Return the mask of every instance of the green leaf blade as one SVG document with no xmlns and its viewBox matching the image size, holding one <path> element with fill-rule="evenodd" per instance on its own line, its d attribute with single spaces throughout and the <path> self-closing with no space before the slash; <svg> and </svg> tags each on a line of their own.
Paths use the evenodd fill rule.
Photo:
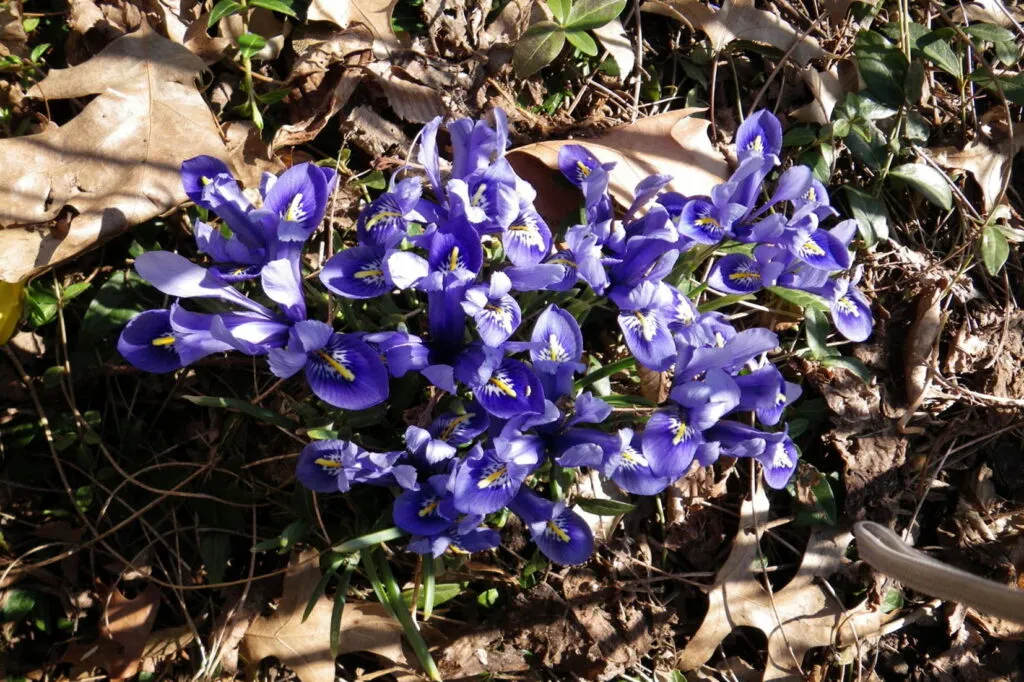
<svg viewBox="0 0 1024 682">
<path fill-rule="evenodd" d="M 532 75 L 552 62 L 563 49 L 566 38 L 564 28 L 553 22 L 540 22 L 530 28 L 516 45 L 513 56 L 513 64 L 517 75 L 524 78 Z"/>
<path fill-rule="evenodd" d="M 947 211 L 952 209 L 953 203 L 953 196 L 948 179 L 944 174 L 928 165 L 917 163 L 909 163 L 898 166 L 890 171 L 890 177 L 901 181 L 914 188 L 932 203 Z"/>
<path fill-rule="evenodd" d="M 566 29 L 588 30 L 601 27 L 619 16 L 625 7 L 625 0 L 578 0 L 572 7 L 565 25 Z"/>
<path fill-rule="evenodd" d="M 1009 253 L 1009 243 L 1004 233 L 994 224 L 987 224 L 983 229 L 981 246 L 982 258 L 986 269 L 992 277 L 998 275 L 1008 259 Z"/>
<path fill-rule="evenodd" d="M 291 0 L 249 0 L 250 5 L 277 12 L 293 17 L 297 16 L 292 6 Z"/>
</svg>

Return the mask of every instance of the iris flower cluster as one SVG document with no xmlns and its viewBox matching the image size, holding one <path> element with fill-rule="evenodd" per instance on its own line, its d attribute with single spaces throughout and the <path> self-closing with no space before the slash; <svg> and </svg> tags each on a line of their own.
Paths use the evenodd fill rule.
<svg viewBox="0 0 1024 682">
<path fill-rule="evenodd" d="M 617 216 L 609 191 L 611 164 L 602 163 L 582 146 L 566 144 L 559 152 L 560 172 L 582 192 L 581 223 L 553 231 L 535 208 L 535 188 L 518 177 L 505 156 L 509 133 L 503 112 L 495 110 L 490 121 L 461 119 L 446 125 L 452 158 L 439 155 L 440 118 L 422 130 L 416 163 L 394 175 L 388 190 L 364 207 L 355 226 L 355 244 L 330 257 L 318 274 L 323 287 L 341 298 L 364 301 L 401 294 L 425 305 L 425 315 L 410 315 L 411 328 L 346 333 L 307 315 L 303 247 L 321 223 L 336 181 L 335 172 L 305 163 L 263 180 L 258 197 L 244 192 L 223 163 L 206 156 L 184 162 L 181 175 L 190 200 L 222 219 L 219 229 L 199 220 L 194 229 L 198 249 L 212 263 L 205 268 L 171 252 L 146 252 L 135 261 L 138 274 L 175 300 L 168 309 L 144 311 L 121 334 L 118 350 L 135 366 L 151 372 L 171 372 L 209 355 L 231 350 L 266 358 L 272 373 L 285 379 L 302 371 L 312 392 L 330 406 L 350 410 L 365 409 L 388 399 L 390 378 L 417 372 L 435 393 L 424 421 L 406 428 L 401 449 L 371 453 L 353 441 L 315 440 L 298 457 L 297 479 L 316 492 L 347 492 L 354 484 L 385 486 L 395 491 L 393 523 L 411 536 L 409 550 L 437 557 L 448 550 L 473 552 L 496 547 L 501 539 L 491 523 L 505 509 L 520 517 L 541 551 L 558 564 L 580 564 L 593 552 L 593 538 L 586 523 L 546 481 L 582 468 L 596 470 L 627 493 L 655 496 L 697 464 L 707 467 L 723 456 L 758 460 L 769 487 L 784 488 L 797 466 L 798 451 L 781 422 L 783 411 L 801 392 L 766 359 L 779 340 L 768 328 L 737 329 L 720 312 L 702 312 L 682 289 L 676 261 L 691 251 L 730 246 L 710 269 L 706 284 L 723 294 L 751 294 L 767 286 L 800 289 L 828 300 L 837 331 L 856 341 L 871 333 L 872 316 L 847 250 L 857 225 L 847 220 L 828 230 L 820 225 L 836 215 L 825 189 L 803 165 L 784 170 L 770 192 L 765 182 L 780 164 L 781 126 L 764 110 L 749 117 L 737 133 L 738 169 L 707 196 L 688 197 L 664 190 L 671 177 L 654 174 L 637 185 L 633 205 Z M 579 322 L 595 306 L 614 311 L 624 345 L 639 364 L 653 371 L 671 371 L 672 385 L 668 401 L 624 426 L 603 398 L 575 388 L 588 349 Z M 193 312 L 181 304 L 192 298 L 220 299 L 221 312 Z M 578 293 L 584 305 L 558 307 Z"/>
</svg>

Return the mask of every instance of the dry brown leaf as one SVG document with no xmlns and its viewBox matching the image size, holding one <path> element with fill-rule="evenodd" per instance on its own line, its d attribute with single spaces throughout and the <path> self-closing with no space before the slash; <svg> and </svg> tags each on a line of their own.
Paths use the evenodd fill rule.
<svg viewBox="0 0 1024 682">
<path fill-rule="evenodd" d="M 275 135 L 271 148 L 302 144 L 315 138 L 327 124 L 345 105 L 363 78 L 363 70 L 357 67 L 369 61 L 372 38 L 368 30 L 362 28 L 344 31 L 328 28 L 304 26 L 291 43 L 297 56 L 288 79 L 291 90 L 287 99 L 291 123 L 280 128 Z"/>
<path fill-rule="evenodd" d="M 752 501 L 746 500 L 741 509 L 740 525 L 731 553 L 718 573 L 709 593 L 709 607 L 703 623 L 676 661 L 677 668 L 686 671 L 698 669 L 710 659 L 726 636 L 740 626 L 756 627 L 767 636 L 767 659 L 762 680 L 783 680 L 797 682 L 805 679 L 799 671 L 805 655 L 813 648 L 836 645 L 855 633 L 862 639 L 876 634 L 883 623 L 896 617 L 871 611 L 865 602 L 845 610 L 830 592 L 818 584 L 818 578 L 826 578 L 839 569 L 853 534 L 826 527 L 818 527 L 812 532 L 798 572 L 787 585 L 770 595 L 752 568 L 758 564 L 760 529 L 767 520 L 768 500 L 760 488 Z"/>
<path fill-rule="evenodd" d="M 342 130 L 349 134 L 352 142 L 372 157 L 379 158 L 395 151 L 409 149 L 410 141 L 400 127 L 384 118 L 373 109 L 367 106 L 358 106 L 353 109 L 342 123 Z"/>
<path fill-rule="evenodd" d="M 446 107 L 437 91 L 414 81 L 405 69 L 381 61 L 370 64 L 367 68 L 383 91 L 393 109 L 402 119 L 414 123 L 426 123 L 433 119 L 446 113 Z"/>
<path fill-rule="evenodd" d="M 1014 29 L 1014 22 L 1020 23 L 1024 21 L 1024 11 L 1018 5 L 1017 1 L 991 0 L 975 0 L 974 2 L 964 3 L 964 11 L 957 7 L 954 12 L 953 17 L 954 21 L 962 21 L 965 13 L 968 20 L 992 23 L 1007 28 Z"/>
<path fill-rule="evenodd" d="M 325 596 L 317 601 L 308 619 L 303 622 L 303 611 L 320 578 L 316 551 L 307 551 L 292 558 L 284 582 L 284 594 L 273 616 L 256 618 L 240 643 L 239 653 L 246 661 L 251 674 L 264 658 L 273 656 L 293 671 L 302 682 L 334 682 L 335 662 L 330 652 L 329 637 L 333 601 Z M 380 604 L 348 600 L 345 606 L 341 623 L 339 654 L 360 651 L 372 652 L 399 665 L 407 664 L 402 648 L 402 629 Z"/>
<path fill-rule="evenodd" d="M 665 188 L 688 196 L 709 193 L 712 187 L 724 181 L 730 173 L 725 159 L 713 146 L 707 134 L 709 121 L 691 116 L 704 109 L 690 108 L 640 119 L 634 123 L 611 130 L 595 138 L 587 139 L 539 142 L 512 150 L 507 157 L 519 175 L 536 186 L 545 188 L 538 198 L 538 209 L 545 218 L 554 217 L 556 225 L 559 214 L 574 211 L 578 200 L 572 199 L 566 204 L 565 196 L 576 196 L 571 192 L 558 193 L 559 183 L 551 182 L 551 172 L 557 172 L 558 149 L 567 144 L 578 144 L 584 146 L 603 162 L 616 162 L 617 166 L 610 172 L 610 190 L 614 200 L 624 207 L 631 203 L 635 186 L 651 174 L 671 174 L 674 180 Z"/>
<path fill-rule="evenodd" d="M 109 595 L 100 626 L 101 638 L 91 645 L 76 643 L 69 647 L 61 660 L 72 664 L 75 670 L 90 670 L 102 667 L 113 681 L 131 677 L 137 673 L 161 603 L 159 590 L 151 584 L 133 599 L 128 599 L 116 587 Z"/>
<path fill-rule="evenodd" d="M 4 4 L 0 9 L 0 56 L 16 55 L 24 57 L 28 54 L 27 43 L 27 36 L 24 29 L 21 2 L 13 1 Z"/>
<path fill-rule="evenodd" d="M 307 21 L 327 21 L 333 23 L 343 29 L 347 29 L 353 23 L 361 24 L 370 30 L 374 37 L 375 48 L 379 43 L 385 53 L 393 51 L 398 45 L 397 37 L 392 28 L 391 17 L 398 0 L 312 0 L 307 13 Z"/>
<path fill-rule="evenodd" d="M 836 104 L 843 99 L 846 93 L 854 91 L 858 87 L 856 70 L 849 63 L 850 69 L 844 69 L 845 73 L 840 72 L 841 63 L 836 63 L 823 72 L 811 67 L 804 68 L 800 73 L 814 100 L 793 113 L 793 118 L 800 121 L 822 125 L 829 123 Z"/>
<path fill-rule="evenodd" d="M 800 32 L 774 14 L 755 8 L 753 0 L 725 0 L 720 9 L 714 10 L 697 0 L 651 0 L 643 5 L 643 10 L 672 17 L 706 33 L 715 53 L 719 52 L 731 42 L 742 39 L 773 46 L 786 52 L 797 43 L 790 56 L 799 66 L 805 66 L 811 60 L 826 55 L 815 39 L 806 35 L 802 37 Z"/>
<path fill-rule="evenodd" d="M 1015 155 L 1024 148 L 1024 139 L 1017 135 L 1012 146 L 1008 138 L 995 144 L 979 139 L 974 140 L 966 145 L 963 150 L 958 150 L 954 147 L 946 147 L 930 150 L 934 161 L 945 168 L 963 169 L 971 174 L 981 189 L 986 214 L 991 213 L 1002 191 L 1004 180 L 1009 171 Z"/>
<path fill-rule="evenodd" d="M 942 291 L 937 287 L 921 294 L 918 300 L 915 319 L 908 330 L 904 353 L 908 410 L 907 420 L 924 398 L 930 383 L 930 369 L 933 354 L 941 326 L 941 311 Z"/>
<path fill-rule="evenodd" d="M 611 22 L 593 30 L 593 33 L 600 43 L 609 53 L 618 67 L 620 81 L 625 81 L 635 68 L 636 54 L 634 44 L 626 34 L 623 26 L 620 20 L 614 18 Z"/>
<path fill-rule="evenodd" d="M 172 208 L 185 200 L 179 172 L 181 161 L 203 153 L 227 159 L 227 153 L 216 122 L 195 85 L 194 78 L 203 68 L 203 61 L 184 48 L 160 36 L 144 25 L 138 32 L 121 37 L 88 62 L 66 69 L 54 69 L 28 94 L 49 99 L 64 99 L 97 95 L 68 123 L 39 134 L 0 141 L 0 270 L 0 280 L 17 281 L 74 256 Z M 67 232 L 51 228 L 48 223 L 61 215 L 71 219 Z"/>
<path fill-rule="evenodd" d="M 514 44 L 526 29 L 529 24 L 531 8 L 535 4 L 530 0 L 510 0 L 479 37 L 479 48 L 487 49 L 497 44 Z"/>
<path fill-rule="evenodd" d="M 646 399 L 654 403 L 659 405 L 667 399 L 670 391 L 672 382 L 669 372 L 660 372 L 651 370 L 641 365 L 637 364 L 637 371 L 640 382 L 641 396 Z"/>
</svg>

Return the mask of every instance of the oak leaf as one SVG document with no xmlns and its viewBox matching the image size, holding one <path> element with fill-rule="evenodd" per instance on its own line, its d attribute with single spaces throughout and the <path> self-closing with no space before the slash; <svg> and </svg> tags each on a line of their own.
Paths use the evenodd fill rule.
<svg viewBox="0 0 1024 682">
<path fill-rule="evenodd" d="M 689 108 L 640 119 L 633 123 L 613 129 L 595 138 L 538 142 L 509 151 L 508 158 L 519 175 L 540 189 L 537 205 L 541 214 L 558 222 L 559 212 L 574 211 L 579 202 L 575 194 L 550 181 L 550 171 L 557 171 L 558 150 L 566 144 L 578 144 L 588 149 L 602 162 L 616 162 L 616 167 L 611 171 L 609 188 L 614 200 L 623 206 L 631 205 L 635 185 L 652 174 L 670 174 L 674 180 L 665 188 L 689 196 L 709 193 L 712 187 L 724 181 L 730 173 L 725 159 L 713 146 L 707 134 L 709 121 L 692 117 L 703 108 Z"/>
<path fill-rule="evenodd" d="M 215 119 L 195 85 L 194 79 L 204 67 L 201 59 L 182 46 L 161 37 L 144 23 L 137 32 L 122 36 L 89 61 L 66 69 L 55 69 L 28 92 L 31 96 L 50 100 L 95 96 L 76 117 L 61 127 L 52 126 L 43 133 L 0 141 L 0 281 L 19 281 L 113 237 L 133 226 L 170 210 L 185 200 L 179 174 L 181 161 L 203 153 L 226 159 L 228 155 Z"/>
<path fill-rule="evenodd" d="M 319 597 L 307 620 L 303 620 L 304 610 L 320 579 L 315 552 L 305 552 L 292 558 L 284 582 L 284 592 L 280 603 L 273 615 L 256 619 L 241 640 L 239 651 L 251 674 L 264 658 L 273 656 L 294 672 L 301 682 L 333 682 L 335 678 L 335 662 L 330 650 L 330 630 L 333 601 L 325 596 Z M 402 629 L 379 603 L 348 601 L 345 606 L 340 626 L 341 632 L 338 654 L 362 651 L 372 652 L 399 665 L 408 665 L 402 647 Z"/>
<path fill-rule="evenodd" d="M 839 570 L 847 547 L 852 540 L 852 533 L 829 527 L 818 527 L 813 530 L 798 571 L 791 581 L 772 595 L 767 591 L 753 567 L 759 564 L 759 544 L 770 503 L 761 488 L 752 501 L 746 500 L 741 509 L 739 529 L 729 556 L 708 592 L 709 606 L 703 623 L 676 660 L 677 668 L 686 671 L 698 669 L 710 659 L 726 636 L 739 627 L 746 626 L 758 628 L 767 636 L 767 657 L 762 678 L 766 681 L 783 680 L 795 682 L 805 679 L 800 670 L 805 655 L 813 648 L 827 646 L 847 646 L 857 637 L 863 639 L 877 634 L 881 626 L 897 614 L 882 614 L 869 608 L 866 601 L 847 609 L 818 581 Z"/>
<path fill-rule="evenodd" d="M 138 671 L 146 650 L 146 646 L 153 629 L 160 603 L 160 592 L 155 586 L 151 585 L 130 600 L 118 588 L 113 588 L 106 602 L 100 629 L 101 637 L 91 645 L 76 643 L 69 647 L 63 657 L 63 661 L 71 663 L 75 670 L 90 670 L 98 667 L 104 669 L 112 680 L 120 680 L 134 676 Z"/>
<path fill-rule="evenodd" d="M 800 33 L 792 26 L 774 14 L 755 8 L 753 0 L 725 0 L 720 9 L 715 10 L 697 0 L 651 0 L 643 5 L 643 10 L 671 17 L 683 22 L 695 29 L 703 30 L 708 37 L 713 51 L 718 53 L 734 40 L 746 40 L 773 46 L 786 53 L 792 47 L 791 58 L 803 67 L 811 60 L 825 55 L 816 39 Z"/>
</svg>

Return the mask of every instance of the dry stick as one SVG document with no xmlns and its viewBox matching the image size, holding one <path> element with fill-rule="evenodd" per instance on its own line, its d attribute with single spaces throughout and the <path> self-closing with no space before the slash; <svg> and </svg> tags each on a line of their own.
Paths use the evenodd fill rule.
<svg viewBox="0 0 1024 682">
<path fill-rule="evenodd" d="M 640 12 L 638 8 L 639 4 L 639 0 L 634 8 L 634 15 L 636 31 L 635 54 L 635 62 L 634 67 L 635 79 L 633 97 L 633 108 L 631 114 L 631 121 L 636 122 L 639 111 L 639 102 L 642 84 L 643 64 L 643 37 L 641 17 Z"/>
</svg>

